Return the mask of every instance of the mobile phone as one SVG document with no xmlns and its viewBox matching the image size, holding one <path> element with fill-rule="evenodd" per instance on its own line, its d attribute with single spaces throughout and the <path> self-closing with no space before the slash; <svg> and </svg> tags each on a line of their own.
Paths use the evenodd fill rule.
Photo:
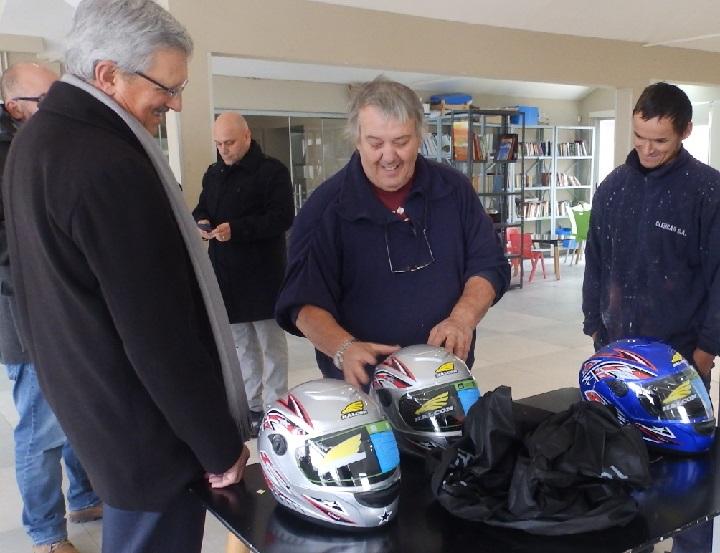
<svg viewBox="0 0 720 553">
<path fill-rule="evenodd" d="M 213 230 L 213 228 L 211 224 L 206 222 L 201 222 L 203 223 L 197 223 L 198 228 L 206 232 L 209 232 Z"/>
</svg>

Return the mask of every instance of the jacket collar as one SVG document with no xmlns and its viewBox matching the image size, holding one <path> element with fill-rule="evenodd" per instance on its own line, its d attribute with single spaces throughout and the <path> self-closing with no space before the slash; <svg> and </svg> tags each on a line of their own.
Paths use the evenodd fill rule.
<svg viewBox="0 0 720 553">
<path fill-rule="evenodd" d="M 629 153 L 626 159 L 626 164 L 637 171 L 643 173 L 654 178 L 662 178 L 672 172 L 673 172 L 687 164 L 692 158 L 692 157 L 682 145 L 677 155 L 669 162 L 649 172 L 645 173 L 644 172 L 639 160 L 639 157 L 636 150 L 634 149 Z"/>
<path fill-rule="evenodd" d="M 77 120 L 94 127 L 99 127 L 120 136 L 144 154 L 144 149 L 126 123 L 110 108 L 80 88 L 71 84 L 60 81 L 56 81 L 49 90 L 46 97 L 39 107 L 39 111 L 51 113 Z"/>
<path fill-rule="evenodd" d="M 241 170 L 247 173 L 252 174 L 258 170 L 262 162 L 265 157 L 260 147 L 255 140 L 251 140 L 250 146 L 246 154 L 240 160 L 229 166 L 224 163 L 221 158 L 214 165 L 215 170 L 220 173 L 223 173 L 236 170 Z"/>
<path fill-rule="evenodd" d="M 346 220 L 351 221 L 366 219 L 382 224 L 399 220 L 380 201 L 371 190 L 373 185 L 367 178 L 361 164 L 359 153 L 356 150 L 340 175 L 342 180 L 338 204 L 338 214 Z M 449 194 L 453 188 L 440 176 L 431 162 L 418 155 L 415 165 L 414 178 L 412 188 L 406 201 L 406 212 L 411 219 L 417 220 L 426 216 L 425 212 L 428 201 Z"/>
<path fill-rule="evenodd" d="M 0 106 L 0 142 L 5 142 L 7 143 L 11 142 L 17 130 L 17 126 L 6 109 L 4 105 Z"/>
</svg>

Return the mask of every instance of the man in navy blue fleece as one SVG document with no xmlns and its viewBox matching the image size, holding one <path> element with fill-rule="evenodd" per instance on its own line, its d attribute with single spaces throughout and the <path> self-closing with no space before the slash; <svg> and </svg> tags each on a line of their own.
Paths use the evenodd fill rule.
<svg viewBox="0 0 720 553">
<path fill-rule="evenodd" d="M 290 332 L 306 336 L 315 346 L 318 364 L 325 377 L 343 378 L 354 386 L 368 383 L 368 367 L 402 346 L 424 343 L 444 347 L 472 365 L 475 328 L 491 305 L 503 296 L 510 279 L 509 266 L 492 223 L 466 177 L 452 169 L 425 159 L 417 154 L 422 135 L 423 111 L 418 96 L 406 86 L 379 78 L 360 87 L 351 105 L 347 126 L 357 150 L 346 166 L 314 192 L 296 218 L 290 237 L 288 271 L 275 309 L 279 324 Z"/>
<path fill-rule="evenodd" d="M 634 150 L 628 155 L 625 164 L 615 169 L 600 185 L 594 198 L 590 222 L 583 289 L 584 332 L 593 338 L 597 346 L 621 338 L 637 336 L 652 337 L 669 343 L 695 365 L 707 385 L 714 358 L 720 350 L 720 173 L 692 157 L 683 147 L 682 142 L 692 131 L 692 106 L 684 92 L 676 86 L 660 82 L 645 88 L 633 110 Z"/>
<path fill-rule="evenodd" d="M 720 350 L 720 173 L 692 157 L 681 145 L 692 131 L 692 106 L 684 92 L 676 86 L 660 82 L 645 88 L 633 111 L 634 150 L 628 155 L 625 164 L 615 169 L 600 185 L 593 201 L 589 230 L 583 291 L 584 332 L 593 337 L 596 348 L 619 338 L 638 336 L 654 337 L 670 344 L 692 362 L 709 388 L 714 358 Z M 712 521 L 675 535 L 672 553 L 710 552 L 712 541 Z"/>
</svg>

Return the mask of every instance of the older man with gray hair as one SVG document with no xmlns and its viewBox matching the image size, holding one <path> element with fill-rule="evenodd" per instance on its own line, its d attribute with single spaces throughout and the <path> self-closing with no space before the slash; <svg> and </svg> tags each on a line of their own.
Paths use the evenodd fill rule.
<svg viewBox="0 0 720 553">
<path fill-rule="evenodd" d="M 206 476 L 214 488 L 240 481 L 249 453 L 242 441 L 247 434 L 247 407 L 230 329 L 214 275 L 183 198 L 153 134 L 168 110 L 180 111 L 192 42 L 185 29 L 167 12 L 150 0 L 85 0 L 78 6 L 68 44 L 65 76 L 50 89 L 39 110 L 18 135 L 7 162 L 3 191 L 8 221 L 8 240 L 21 329 L 36 366 L 40 384 L 105 505 L 103 536 L 103 553 L 197 553 L 201 550 L 205 510 L 186 489 L 193 480 Z"/>
<path fill-rule="evenodd" d="M 297 216 L 290 239 L 288 269 L 275 311 L 279 322 L 288 332 L 305 335 L 315 346 L 318 364 L 325 377 L 343 378 L 354 385 L 367 385 L 370 370 L 380 358 L 395 351 L 398 347 L 424 343 L 444 347 L 472 365 L 475 328 L 492 304 L 500 299 L 509 284 L 510 270 L 498 237 L 468 179 L 459 172 L 418 156 L 424 117 L 418 94 L 401 84 L 380 78 L 360 86 L 351 104 L 347 127 L 357 150 L 347 165 L 314 192 Z"/>
</svg>

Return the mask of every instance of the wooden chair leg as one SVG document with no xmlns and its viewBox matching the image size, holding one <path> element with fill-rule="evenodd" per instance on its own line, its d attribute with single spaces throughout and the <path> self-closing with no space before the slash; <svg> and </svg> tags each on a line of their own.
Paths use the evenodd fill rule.
<svg viewBox="0 0 720 553">
<path fill-rule="evenodd" d="M 242 542 L 232 533 L 228 533 L 227 543 L 226 548 L 226 553 L 250 553 L 249 548 Z"/>
<path fill-rule="evenodd" d="M 546 272 L 544 264 L 544 257 L 542 254 L 539 256 L 539 260 L 541 264 L 542 274 L 543 274 L 543 278 L 546 279 Z"/>
<path fill-rule="evenodd" d="M 580 264 L 579 263 L 583 256 L 583 252 L 585 244 L 585 241 L 579 241 L 578 243 L 578 247 L 576 251 L 576 264 Z"/>
</svg>

